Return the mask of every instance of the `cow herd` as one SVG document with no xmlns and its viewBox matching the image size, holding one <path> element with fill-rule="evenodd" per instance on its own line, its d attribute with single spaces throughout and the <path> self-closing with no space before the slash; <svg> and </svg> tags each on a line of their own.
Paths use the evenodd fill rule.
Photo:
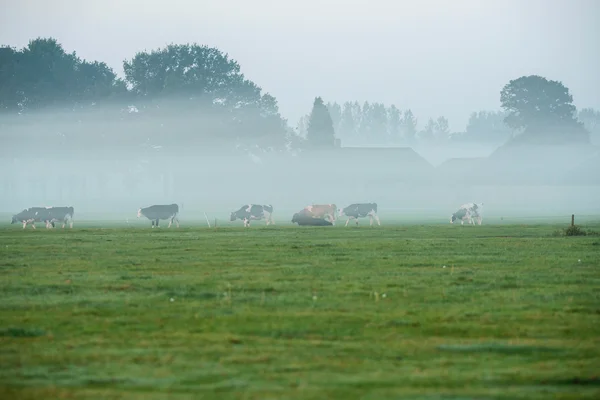
<svg viewBox="0 0 600 400">
<path fill-rule="evenodd" d="M 303 226 L 328 226 L 335 225 L 336 219 L 344 216 L 348 217 L 345 226 L 353 219 L 358 226 L 358 218 L 369 218 L 372 227 L 374 219 L 380 227 L 381 223 L 377 214 L 378 208 L 377 203 L 355 203 L 338 210 L 336 204 L 315 204 L 307 206 L 293 215 L 291 222 Z M 74 207 L 32 207 L 12 216 L 12 224 L 19 222 L 23 223 L 23 230 L 30 223 L 35 230 L 35 222 L 44 222 L 47 229 L 55 227 L 55 222 L 62 222 L 62 228 L 67 224 L 73 227 Z M 230 221 L 242 220 L 245 227 L 249 227 L 252 220 L 266 220 L 266 225 L 274 224 L 273 205 L 247 204 L 230 213 Z M 159 226 L 160 220 L 169 220 L 168 228 L 174 223 L 179 227 L 179 221 L 178 217 L 179 209 L 178 204 L 169 204 L 165 205 L 154 205 L 138 209 L 137 218 L 144 216 L 150 220 L 152 228 Z M 450 222 L 460 221 L 462 225 L 466 221 L 474 225 L 476 220 L 480 226 L 482 222 L 481 212 L 483 204 L 465 203 L 450 217 Z"/>
</svg>

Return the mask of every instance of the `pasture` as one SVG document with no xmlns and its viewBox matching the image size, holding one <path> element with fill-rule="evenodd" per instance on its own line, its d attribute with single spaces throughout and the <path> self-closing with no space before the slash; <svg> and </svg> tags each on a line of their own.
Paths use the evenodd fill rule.
<svg viewBox="0 0 600 400">
<path fill-rule="evenodd" d="M 382 227 L 369 228 L 367 219 L 358 227 L 297 227 L 276 218 L 278 225 L 266 227 L 261 220 L 248 229 L 223 222 L 217 229 L 183 223 L 180 229 L 150 229 L 149 221 L 138 221 L 134 227 L 78 221 L 76 210 L 74 230 L 21 229 L 21 225 L 0 226 L 0 293 L 0 398 L 116 398 L 139 399 L 179 398 L 250 399 L 549 399 L 600 398 L 600 236 L 557 237 L 552 234 L 569 223 L 486 222 L 481 226 L 451 225 L 445 220 L 430 224 L 393 224 L 382 217 Z M 587 221 L 584 227 L 600 232 L 600 222 Z"/>
</svg>

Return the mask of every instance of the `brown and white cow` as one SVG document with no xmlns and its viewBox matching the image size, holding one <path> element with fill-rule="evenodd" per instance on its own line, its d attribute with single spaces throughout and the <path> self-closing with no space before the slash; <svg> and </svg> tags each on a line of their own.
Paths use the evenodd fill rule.
<svg viewBox="0 0 600 400">
<path fill-rule="evenodd" d="M 318 218 L 327 219 L 334 225 L 336 220 L 337 210 L 337 206 L 334 204 L 322 204 L 320 205 L 312 205 L 308 206 L 303 209 L 303 213 L 305 216 L 309 216 L 314 218 Z"/>
</svg>

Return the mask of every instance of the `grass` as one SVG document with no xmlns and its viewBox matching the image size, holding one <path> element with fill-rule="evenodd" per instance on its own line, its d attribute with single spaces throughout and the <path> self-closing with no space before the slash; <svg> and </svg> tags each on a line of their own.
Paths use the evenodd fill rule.
<svg viewBox="0 0 600 400">
<path fill-rule="evenodd" d="M 460 226 L 447 224 L 427 225 L 385 225 L 379 228 L 266 226 L 258 222 L 249 229 L 225 226 L 213 230 L 196 226 L 173 229 L 90 227 L 80 223 L 72 230 L 23 230 L 18 226 L 0 229 L 0 398 L 113 398 L 142 399 L 182 398 L 249 399 L 389 399 L 594 399 L 600 396 L 600 236 L 556 237 L 552 235 L 562 224 Z M 600 232 L 600 224 L 589 222 L 586 227 Z"/>
</svg>

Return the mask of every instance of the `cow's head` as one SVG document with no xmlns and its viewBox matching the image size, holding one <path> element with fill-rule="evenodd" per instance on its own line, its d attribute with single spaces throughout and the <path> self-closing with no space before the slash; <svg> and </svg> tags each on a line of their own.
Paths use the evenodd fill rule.
<svg viewBox="0 0 600 400">
<path fill-rule="evenodd" d="M 456 221 L 457 217 L 456 219 L 456 214 L 452 214 L 450 218 L 450 223 L 452 224 Z"/>
<path fill-rule="evenodd" d="M 230 219 L 230 221 L 235 221 L 237 217 L 237 216 L 236 212 L 231 212 Z"/>
<path fill-rule="evenodd" d="M 13 215 L 12 217 L 11 224 L 14 224 L 18 222 L 18 220 L 16 215 Z"/>
<path fill-rule="evenodd" d="M 299 221 L 300 214 L 299 213 L 295 213 L 293 216 L 292 221 L 290 222 L 295 223 Z"/>
<path fill-rule="evenodd" d="M 344 210 L 346 209 L 340 208 L 338 211 L 338 217 L 343 217 L 344 215 Z"/>
<path fill-rule="evenodd" d="M 140 207 L 137 212 L 137 218 L 140 218 L 142 214 L 142 210 Z"/>
</svg>

